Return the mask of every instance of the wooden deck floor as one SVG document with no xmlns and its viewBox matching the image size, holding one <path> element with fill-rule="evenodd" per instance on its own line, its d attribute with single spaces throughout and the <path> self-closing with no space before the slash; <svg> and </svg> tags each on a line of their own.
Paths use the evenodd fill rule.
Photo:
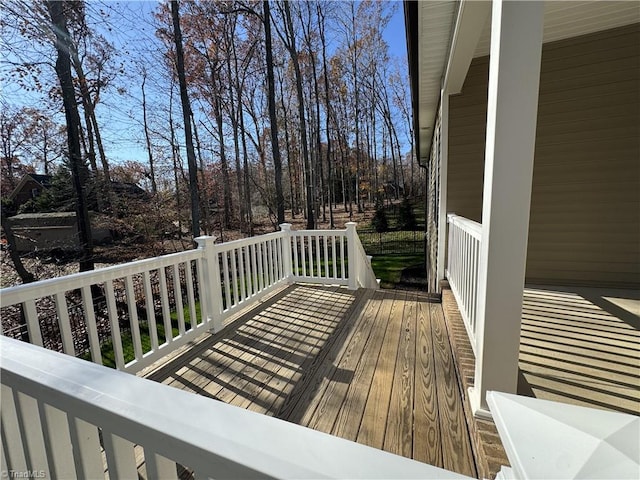
<svg viewBox="0 0 640 480">
<path fill-rule="evenodd" d="M 441 305 L 416 292 L 381 290 L 361 290 L 354 292 L 338 287 L 295 285 L 287 288 L 236 320 L 225 330 L 204 340 L 148 376 L 153 380 L 255 411 L 471 476 L 477 476 L 450 346 Z"/>
<path fill-rule="evenodd" d="M 640 415 L 640 294 L 630 291 L 587 288 L 531 287 L 525 289 L 524 294 L 519 366 L 524 380 L 519 387 L 519 393 L 555 401 Z"/>
</svg>

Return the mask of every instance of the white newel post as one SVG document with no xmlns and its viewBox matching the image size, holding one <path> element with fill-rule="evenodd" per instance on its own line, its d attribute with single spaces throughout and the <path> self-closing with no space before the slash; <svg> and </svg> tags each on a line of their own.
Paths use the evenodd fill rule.
<svg viewBox="0 0 640 480">
<path fill-rule="evenodd" d="M 291 223 L 284 223 L 280 225 L 281 231 L 283 232 L 282 253 L 283 262 L 285 278 L 287 283 L 292 283 L 293 272 L 292 267 L 292 242 Z"/>
<path fill-rule="evenodd" d="M 204 304 L 206 315 L 207 315 L 206 322 L 210 325 L 213 332 L 218 332 L 223 328 L 222 315 L 222 293 L 220 281 L 220 268 L 218 260 L 218 252 L 215 244 L 216 236 L 202 236 L 194 239 L 198 243 L 198 248 L 203 250 L 203 272 L 204 278 L 200 280 L 200 290 L 201 300 Z"/>
<path fill-rule="evenodd" d="M 475 381 L 470 393 L 471 406 L 477 416 L 488 415 L 486 396 L 488 390 L 516 393 L 523 290 L 525 273 L 538 100 L 542 39 L 544 2 L 518 2 L 493 0 L 492 20 L 482 223 L 482 239 L 479 258 L 477 338 Z"/>
<path fill-rule="evenodd" d="M 357 290 L 357 279 L 359 268 L 359 258 L 357 254 L 356 243 L 356 238 L 357 234 L 355 222 L 348 222 L 345 224 L 346 228 L 347 245 L 348 265 L 348 288 L 351 290 Z"/>
</svg>

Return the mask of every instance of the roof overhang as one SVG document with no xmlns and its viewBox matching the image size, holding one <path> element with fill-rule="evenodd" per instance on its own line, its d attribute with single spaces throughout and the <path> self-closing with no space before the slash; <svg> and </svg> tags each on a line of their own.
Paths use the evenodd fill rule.
<svg viewBox="0 0 640 480">
<path fill-rule="evenodd" d="M 449 94 L 461 93 L 471 60 L 489 54 L 491 23 L 491 1 L 455 0 L 431 1 L 404 1 L 409 68 L 414 119 L 414 132 L 419 163 L 424 166 L 430 154 L 433 132 L 442 90 Z M 635 1 L 591 0 L 587 1 L 545 1 L 543 42 L 546 43 L 640 22 L 640 9 Z"/>
</svg>

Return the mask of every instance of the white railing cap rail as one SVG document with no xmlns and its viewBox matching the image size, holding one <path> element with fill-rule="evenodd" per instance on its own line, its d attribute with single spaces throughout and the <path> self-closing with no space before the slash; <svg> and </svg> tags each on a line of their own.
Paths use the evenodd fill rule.
<svg viewBox="0 0 640 480">
<path fill-rule="evenodd" d="M 463 230 L 467 232 L 479 240 L 481 239 L 482 233 L 482 224 L 464 217 L 452 213 L 447 214 L 447 219 L 448 223 L 455 225 L 459 227 Z"/>
<path fill-rule="evenodd" d="M 38 292 L 36 297 L 48 296 L 89 285 L 101 283 L 110 280 L 137 274 L 183 262 L 199 259 L 203 254 L 199 248 L 185 251 L 108 267 L 95 270 L 67 275 L 38 281 L 37 282 L 0 289 L 0 307 L 16 304 L 34 298 L 34 292 Z"/>
<path fill-rule="evenodd" d="M 198 474 L 214 478 L 420 478 L 424 479 L 467 478 L 461 475 L 286 422 L 163 385 L 12 339 L 0 338 L 0 355 L 3 383 L 97 426 L 104 425 L 117 435 L 195 470 Z"/>
<path fill-rule="evenodd" d="M 346 229 L 332 229 L 330 230 L 322 229 L 310 230 L 291 230 L 292 234 L 301 236 L 304 235 L 310 235 L 331 236 L 340 236 L 346 234 Z"/>
<path fill-rule="evenodd" d="M 252 237 L 248 237 L 221 243 L 216 243 L 213 247 L 219 250 L 225 251 L 233 249 L 260 243 L 269 240 L 283 237 L 283 231 L 277 231 Z M 203 237 L 197 237 L 200 238 L 205 238 Z"/>
</svg>

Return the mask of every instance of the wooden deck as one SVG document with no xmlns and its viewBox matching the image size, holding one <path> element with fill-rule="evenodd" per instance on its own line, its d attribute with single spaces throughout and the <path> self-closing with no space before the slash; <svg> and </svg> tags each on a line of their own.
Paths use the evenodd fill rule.
<svg viewBox="0 0 640 480">
<path fill-rule="evenodd" d="M 523 377 L 518 393 L 545 399 L 632 414 L 640 416 L 640 296 L 638 292 L 589 288 L 532 287 L 525 289 L 524 296 L 519 366 Z"/>
<path fill-rule="evenodd" d="M 441 305 L 416 292 L 384 290 L 360 290 L 355 292 L 339 287 L 292 285 L 238 318 L 222 332 L 205 338 L 182 354 L 148 375 L 151 379 L 238 406 L 471 476 L 477 474 L 449 339 Z"/>
<path fill-rule="evenodd" d="M 520 346 L 518 394 L 549 400 L 639 415 L 640 411 L 640 293 L 631 291 L 545 286 L 524 289 L 522 324 Z M 462 393 L 466 396 L 468 387 L 474 386 L 475 358 L 454 296 L 445 284 L 442 300 L 458 377 L 462 384 Z M 475 452 L 477 469 L 481 478 L 492 478 L 508 462 L 493 422 L 473 418 L 465 398 L 465 409 Z"/>
</svg>

